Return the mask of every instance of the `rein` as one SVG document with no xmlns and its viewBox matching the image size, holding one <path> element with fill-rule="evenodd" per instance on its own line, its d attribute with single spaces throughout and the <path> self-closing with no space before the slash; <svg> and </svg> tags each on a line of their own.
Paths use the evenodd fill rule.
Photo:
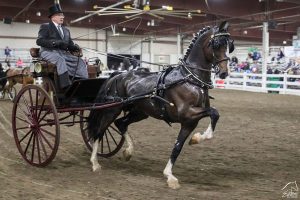
<svg viewBox="0 0 300 200">
<path fill-rule="evenodd" d="M 201 86 L 203 87 L 205 86 L 210 89 L 214 88 L 213 84 L 211 83 L 212 82 L 208 83 L 202 80 L 195 74 L 190 70 L 189 69 L 189 68 L 196 69 L 203 71 L 211 72 L 211 70 L 209 70 L 201 68 L 197 68 L 190 66 L 185 63 L 182 64 L 182 65 L 184 69 L 188 72 L 188 75 L 184 78 L 188 78 L 191 77 L 199 82 L 200 82 Z"/>
</svg>

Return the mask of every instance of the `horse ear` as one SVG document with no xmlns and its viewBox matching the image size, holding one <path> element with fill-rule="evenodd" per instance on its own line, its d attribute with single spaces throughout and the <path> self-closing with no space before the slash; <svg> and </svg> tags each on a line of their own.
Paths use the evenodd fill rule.
<svg viewBox="0 0 300 200">
<path fill-rule="evenodd" d="M 234 44 L 234 40 L 230 40 L 232 41 L 229 41 L 229 53 L 232 53 L 234 50 L 235 49 Z"/>
<path fill-rule="evenodd" d="M 219 32 L 223 31 L 227 31 L 228 29 L 229 23 L 227 21 L 224 21 L 220 24 L 219 28 Z"/>
</svg>

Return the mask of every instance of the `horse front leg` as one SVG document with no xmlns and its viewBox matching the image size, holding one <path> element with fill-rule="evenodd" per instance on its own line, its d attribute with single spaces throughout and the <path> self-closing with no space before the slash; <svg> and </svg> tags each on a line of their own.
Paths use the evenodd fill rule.
<svg viewBox="0 0 300 200">
<path fill-rule="evenodd" d="M 182 126 L 176 141 L 174 146 L 172 152 L 171 156 L 163 172 L 164 175 L 167 179 L 167 183 L 170 188 L 174 189 L 178 189 L 180 186 L 178 179 L 173 175 L 172 170 L 173 167 L 177 158 L 178 157 L 187 138 L 197 125 L 197 122 L 192 124 L 182 125 Z"/>
<path fill-rule="evenodd" d="M 202 134 L 199 132 L 198 132 L 194 134 L 189 142 L 190 145 L 197 144 L 201 142 L 202 141 L 212 139 L 215 128 L 217 123 L 220 116 L 218 111 L 214 108 L 211 107 L 208 113 L 211 119 L 211 121 L 208 127 L 204 133 Z"/>
</svg>

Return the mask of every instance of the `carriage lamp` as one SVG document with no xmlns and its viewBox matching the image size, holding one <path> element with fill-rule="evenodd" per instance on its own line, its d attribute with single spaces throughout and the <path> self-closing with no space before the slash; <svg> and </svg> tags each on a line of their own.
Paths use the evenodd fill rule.
<svg viewBox="0 0 300 200">
<path fill-rule="evenodd" d="M 42 65 L 38 62 L 36 63 L 35 63 L 34 67 L 34 71 L 37 73 L 41 73 L 42 69 Z"/>
</svg>

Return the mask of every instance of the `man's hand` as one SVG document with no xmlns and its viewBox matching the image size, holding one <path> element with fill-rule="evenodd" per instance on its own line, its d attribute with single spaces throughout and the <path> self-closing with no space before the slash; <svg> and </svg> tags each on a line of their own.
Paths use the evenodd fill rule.
<svg viewBox="0 0 300 200">
<path fill-rule="evenodd" d="M 68 43 L 64 42 L 66 41 L 61 40 L 57 40 L 52 43 L 53 47 L 55 47 L 63 50 L 67 50 L 68 48 Z"/>
<path fill-rule="evenodd" d="M 69 45 L 68 49 L 71 51 L 80 51 L 80 48 L 78 44 L 73 44 L 75 45 Z"/>
</svg>

